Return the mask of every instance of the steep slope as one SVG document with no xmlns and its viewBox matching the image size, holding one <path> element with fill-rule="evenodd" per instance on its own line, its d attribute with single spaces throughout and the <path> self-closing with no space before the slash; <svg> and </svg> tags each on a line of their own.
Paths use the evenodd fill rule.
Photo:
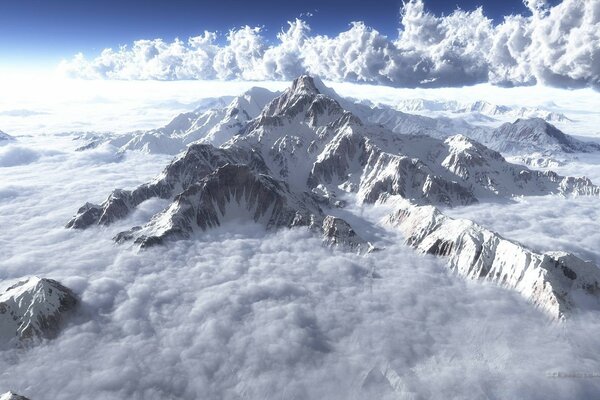
<svg viewBox="0 0 600 400">
<path fill-rule="evenodd" d="M 119 243 L 132 238 L 143 247 L 159 243 L 166 239 L 188 238 L 195 230 L 205 230 L 219 225 L 227 219 L 236 218 L 248 219 L 263 223 L 268 229 L 283 227 L 306 226 L 323 236 L 324 241 L 329 245 L 362 252 L 370 250 L 370 245 L 359 237 L 344 220 L 327 218 L 319 205 L 327 205 L 330 200 L 312 193 L 292 192 L 285 183 L 268 176 L 268 170 L 261 156 L 255 151 L 235 148 L 219 149 L 209 145 L 197 144 L 189 147 L 187 151 L 171 163 L 156 180 L 140 186 L 132 191 L 116 190 L 100 205 L 88 203 L 79 209 L 77 214 L 67 223 L 67 228 L 84 229 L 93 225 L 108 225 L 127 216 L 141 202 L 154 197 L 173 199 L 171 206 L 157 215 L 144 228 L 136 227 L 115 237 Z"/>
<path fill-rule="evenodd" d="M 15 342 L 21 343 L 39 338 L 51 338 L 57 335 L 67 313 L 73 310 L 77 304 L 77 300 L 72 291 L 54 280 L 32 277 L 14 284 L 4 291 L 0 296 L 0 347 Z"/>
<path fill-rule="evenodd" d="M 197 144 L 191 146 L 181 155 L 168 165 L 162 173 L 154 180 L 131 191 L 118 189 L 113 191 L 103 203 L 99 205 L 87 203 L 79 209 L 77 213 L 67 224 L 68 228 L 82 229 L 92 225 L 107 225 L 126 216 L 131 210 L 144 201 L 154 197 L 166 199 L 171 199 L 218 168 L 228 164 L 247 164 L 259 172 L 266 172 L 266 168 L 259 154 L 252 151 L 218 149 L 210 145 Z"/>
<path fill-rule="evenodd" d="M 249 164 L 254 171 L 286 182 L 294 192 L 299 193 L 322 186 L 330 193 L 343 192 L 359 193 L 359 200 L 367 202 L 384 201 L 390 196 L 399 196 L 415 203 L 451 206 L 525 195 L 564 194 L 600 195 L 600 189 L 584 178 L 565 178 L 551 172 L 532 171 L 524 167 L 508 163 L 499 153 L 461 135 L 451 137 L 443 141 L 425 136 L 397 135 L 380 126 L 363 124 L 359 118 L 342 108 L 338 101 L 319 92 L 320 84 L 307 75 L 296 79 L 290 88 L 267 104 L 261 113 L 219 149 L 208 145 L 193 145 L 166 169 L 159 178 L 132 191 L 115 190 L 102 205 L 86 204 L 66 226 L 81 229 L 92 224 L 106 224 L 124 216 L 141 202 L 152 197 L 170 199 L 218 168 L 228 164 Z"/>
<path fill-rule="evenodd" d="M 541 254 L 528 249 L 520 244 L 509 240 L 468 220 L 449 218 L 432 206 L 406 206 L 393 213 L 386 222 L 401 230 L 406 239 L 406 243 L 422 252 L 448 258 L 449 266 L 461 275 L 471 279 L 483 279 L 516 290 L 554 318 L 563 319 L 575 310 L 600 309 L 600 269 L 596 266 L 567 253 L 553 253 Z"/>
</svg>

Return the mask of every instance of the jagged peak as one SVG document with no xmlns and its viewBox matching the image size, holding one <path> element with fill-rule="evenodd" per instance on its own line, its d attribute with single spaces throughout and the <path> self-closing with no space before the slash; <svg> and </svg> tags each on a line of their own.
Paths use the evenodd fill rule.
<svg viewBox="0 0 600 400">
<path fill-rule="evenodd" d="M 449 137 L 444 141 L 452 150 L 460 152 L 471 150 L 475 151 L 488 150 L 485 146 L 474 140 L 462 134 L 458 134 Z"/>
<path fill-rule="evenodd" d="M 324 86 L 322 82 L 318 80 L 319 85 L 316 83 L 315 78 L 309 75 L 302 75 L 295 79 L 294 79 L 291 86 L 288 90 L 290 93 L 299 94 L 310 94 L 314 95 L 321 94 L 321 92 L 318 87 L 319 86 Z"/>
</svg>

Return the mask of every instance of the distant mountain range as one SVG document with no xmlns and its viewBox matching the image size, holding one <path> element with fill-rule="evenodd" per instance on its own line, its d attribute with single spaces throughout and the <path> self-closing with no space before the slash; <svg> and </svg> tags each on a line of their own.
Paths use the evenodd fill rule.
<svg viewBox="0 0 600 400">
<path fill-rule="evenodd" d="M 429 100 L 418 98 L 401 100 L 395 105 L 399 111 L 409 112 L 445 111 L 458 114 L 475 113 L 490 117 L 495 117 L 499 116 L 517 118 L 539 118 L 549 122 L 559 122 L 572 121 L 564 115 L 565 114 L 539 108 L 521 107 L 517 107 L 493 104 L 486 101 L 462 102 L 455 101 Z"/>
</svg>

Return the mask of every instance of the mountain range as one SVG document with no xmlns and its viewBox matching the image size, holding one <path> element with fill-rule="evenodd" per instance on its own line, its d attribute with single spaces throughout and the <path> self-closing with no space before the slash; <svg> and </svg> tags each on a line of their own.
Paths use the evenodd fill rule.
<svg viewBox="0 0 600 400">
<path fill-rule="evenodd" d="M 404 99 L 397 102 L 396 107 L 399 110 L 411 113 L 436 112 L 444 111 L 457 114 L 474 113 L 484 116 L 491 117 L 534 118 L 539 118 L 549 122 L 563 122 L 571 120 L 561 113 L 535 107 L 518 107 L 494 104 L 489 102 L 480 100 L 472 102 L 467 102 L 436 100 L 430 100 L 419 98 L 414 98 L 410 99 Z"/>
<path fill-rule="evenodd" d="M 437 138 L 418 132 L 399 133 L 380 123 L 373 123 L 366 106 L 342 99 L 318 80 L 306 75 L 296 78 L 289 88 L 280 94 L 254 89 L 237 98 L 222 109 L 180 115 L 164 128 L 142 133 L 134 147 L 148 150 L 166 140 L 167 148 L 176 140 L 184 150 L 155 179 L 132 190 L 117 189 L 101 204 L 86 203 L 67 224 L 67 228 L 84 229 L 96 225 L 107 225 L 126 217 L 141 203 L 151 198 L 167 199 L 170 204 L 142 226 L 136 226 L 114 237 L 119 244 L 132 241 L 141 248 L 195 237 L 228 221 L 251 220 L 270 229 L 305 227 L 323 238 L 325 244 L 365 254 L 376 249 L 360 230 L 335 214 L 350 201 L 360 204 L 381 204 L 396 210 L 382 225 L 401 230 L 407 243 L 420 251 L 446 257 L 450 266 L 468 278 L 489 280 L 516 290 L 555 319 L 564 319 L 572 312 L 599 306 L 597 267 L 568 254 L 539 254 L 471 222 L 446 218 L 438 208 L 508 200 L 516 196 L 534 196 L 550 194 L 600 196 L 600 188 L 585 178 L 564 177 L 552 172 L 543 172 L 507 162 L 502 154 L 462 134 Z M 513 138 L 545 144 L 530 131 L 546 122 L 518 121 L 500 129 L 511 132 Z M 543 125 L 550 142 L 565 151 L 578 148 L 579 144 Z M 122 146 L 131 149 L 132 138 Z"/>
</svg>

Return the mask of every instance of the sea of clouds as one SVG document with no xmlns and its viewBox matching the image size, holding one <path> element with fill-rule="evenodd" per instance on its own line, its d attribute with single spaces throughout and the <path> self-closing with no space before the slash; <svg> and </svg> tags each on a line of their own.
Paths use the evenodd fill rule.
<svg viewBox="0 0 600 400">
<path fill-rule="evenodd" d="M 0 391 L 13 390 L 35 399 L 164 399 L 321 398 L 338 399 L 393 398 L 591 398 L 600 386 L 598 378 L 554 378 L 554 374 L 592 374 L 600 371 L 600 361 L 594 357 L 600 347 L 598 316 L 584 316 L 561 326 L 551 322 L 517 294 L 491 285 L 466 281 L 448 272 L 442 260 L 412 252 L 393 231 L 379 238 L 384 250 L 364 257 L 327 250 L 305 230 L 284 230 L 272 234 L 253 224 L 238 222 L 198 237 L 141 252 L 126 245 L 115 245 L 110 239 L 119 231 L 143 222 L 166 204 L 156 199 L 143 203 L 131 217 L 113 226 L 79 231 L 63 229 L 63 225 L 84 201 L 100 201 L 114 187 L 132 187 L 156 175 L 170 157 L 135 153 L 116 159 L 111 147 L 76 153 L 71 135 L 21 137 L 18 143 L 2 147 L 3 155 L 20 146 L 39 155 L 0 169 L 0 243 L 3 254 L 0 263 L 0 279 L 4 282 L 35 275 L 57 279 L 73 289 L 81 299 L 81 310 L 58 338 L 29 349 L 6 350 L 0 353 Z M 380 372 L 387 371 L 395 390 Z"/>
<path fill-rule="evenodd" d="M 178 80 L 192 79 L 289 80 L 304 72 L 315 74 L 326 80 L 375 83 L 401 87 L 438 87 L 471 85 L 484 82 L 505 86 L 531 85 L 537 83 L 560 87 L 575 88 L 588 86 L 599 89 L 600 79 L 600 0 L 565 0 L 551 7 L 546 0 L 525 0 L 529 15 L 508 15 L 497 24 L 487 17 L 483 8 L 467 11 L 458 9 L 446 16 L 436 16 L 427 11 L 423 0 L 410 0 L 403 3 L 397 38 L 389 38 L 361 22 L 352 22 L 348 30 L 333 36 L 313 34 L 307 21 L 297 18 L 277 35 L 275 44 L 265 38 L 261 28 L 248 26 L 231 29 L 226 35 L 226 44 L 219 44 L 219 33 L 205 31 L 201 36 L 169 42 L 162 39 L 140 40 L 116 49 L 105 49 L 99 55 L 90 57 L 81 53 L 61 63 L 61 70 L 69 76 L 89 78 Z"/>
<path fill-rule="evenodd" d="M 4 283 L 33 275 L 56 279 L 76 291 L 82 307 L 58 338 L 32 348 L 0 351 L 0 393 L 13 390 L 34 399 L 276 399 L 363 399 L 532 398 L 590 399 L 600 391 L 600 343 L 598 314 L 583 315 L 557 326 L 516 293 L 479 282 L 466 281 L 448 271 L 443 260 L 414 253 L 395 232 L 373 229 L 368 236 L 384 250 L 362 257 L 326 249 L 304 229 L 265 232 L 261 227 L 240 221 L 199 237 L 140 252 L 128 245 L 117 245 L 110 239 L 119 232 L 141 224 L 167 205 L 162 200 L 148 200 L 126 219 L 111 226 L 78 231 L 64 229 L 64 225 L 85 201 L 100 202 L 115 188 L 132 188 L 156 176 L 170 160 L 169 156 L 129 152 L 121 156 L 109 145 L 82 152 L 73 151 L 83 143 L 74 137 L 72 121 L 82 120 L 90 130 L 138 129 L 165 124 L 176 112 L 190 110 L 202 97 L 238 93 L 255 84 L 248 82 L 105 82 L 76 82 L 59 92 L 54 83 L 0 93 L 0 108 L 38 111 L 46 103 L 44 115 L 0 115 L 0 128 L 17 139 L 0 147 L 0 281 Z M 597 199 L 543 197 L 451 210 L 450 214 L 469 218 L 538 250 L 566 250 L 597 263 L 600 220 Z M 334 88 L 343 94 L 391 104 L 399 97 L 425 93 L 434 98 L 435 92 L 396 92 L 389 88 L 341 84 Z M 565 96 L 547 99 L 592 112 L 596 92 L 563 91 Z M 562 173 L 588 173 L 598 184 L 600 177 L 593 160 L 583 159 L 560 168 Z M 383 215 L 381 209 L 349 208 L 350 222 L 362 219 L 372 223 Z M 489 91 L 480 89 L 438 90 L 438 96 L 478 96 Z M 288 83 L 268 82 L 260 85 L 279 90 Z M 499 89 L 487 96 L 502 93 L 508 100 L 512 89 Z"/>
</svg>

